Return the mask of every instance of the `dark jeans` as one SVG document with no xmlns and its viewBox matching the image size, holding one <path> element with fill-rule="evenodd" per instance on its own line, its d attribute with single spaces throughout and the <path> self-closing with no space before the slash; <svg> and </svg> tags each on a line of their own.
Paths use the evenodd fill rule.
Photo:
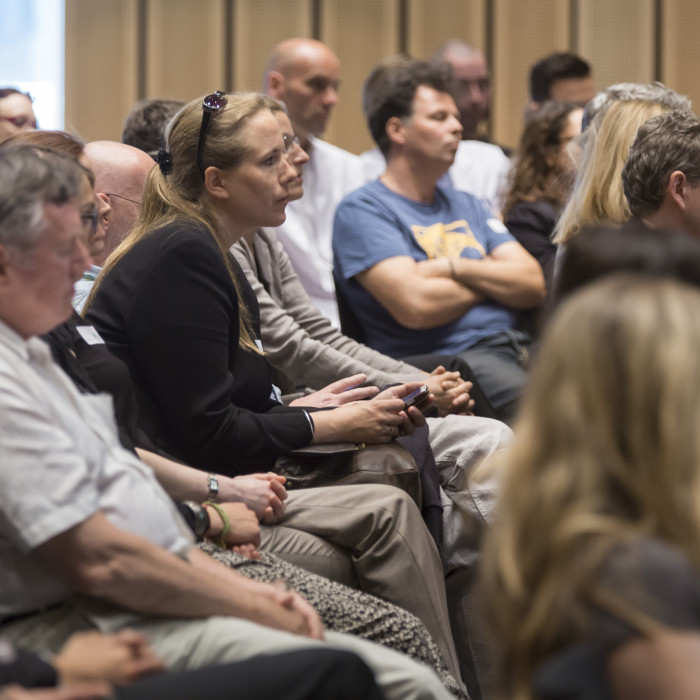
<svg viewBox="0 0 700 700">
<path fill-rule="evenodd" d="M 161 674 L 117 690 L 116 700 L 208 700 L 213 697 L 219 700 L 267 700 L 283 698 L 289 700 L 382 700 L 382 695 L 368 666 L 358 657 L 350 652 L 328 649 L 310 649 L 258 657 L 234 663 L 182 672 Z"/>
<path fill-rule="evenodd" d="M 495 334 L 482 340 L 459 354 L 469 365 L 476 376 L 482 389 L 495 411 L 497 418 L 509 424 L 513 420 L 526 379 L 526 368 L 532 338 L 522 331 L 512 330 Z"/>
</svg>

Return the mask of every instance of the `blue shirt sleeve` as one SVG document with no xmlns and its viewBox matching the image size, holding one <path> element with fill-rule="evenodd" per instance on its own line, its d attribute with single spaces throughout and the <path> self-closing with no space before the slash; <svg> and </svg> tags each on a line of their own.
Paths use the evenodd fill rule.
<svg viewBox="0 0 700 700">
<path fill-rule="evenodd" d="M 416 257 L 416 252 L 410 241 L 401 233 L 401 225 L 385 202 L 369 196 L 364 192 L 356 191 L 343 200 L 336 210 L 333 237 L 333 246 L 336 275 L 347 280 L 368 269 L 385 259 L 400 256 Z"/>
</svg>

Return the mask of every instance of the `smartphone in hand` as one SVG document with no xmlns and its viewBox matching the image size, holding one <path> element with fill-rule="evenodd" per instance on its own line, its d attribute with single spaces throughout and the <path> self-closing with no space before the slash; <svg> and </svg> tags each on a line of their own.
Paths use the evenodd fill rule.
<svg viewBox="0 0 700 700">
<path fill-rule="evenodd" d="M 404 409 L 407 409 L 412 406 L 417 406 L 428 398 L 430 393 L 427 385 L 424 384 L 420 387 L 403 398 L 404 404 Z"/>
</svg>

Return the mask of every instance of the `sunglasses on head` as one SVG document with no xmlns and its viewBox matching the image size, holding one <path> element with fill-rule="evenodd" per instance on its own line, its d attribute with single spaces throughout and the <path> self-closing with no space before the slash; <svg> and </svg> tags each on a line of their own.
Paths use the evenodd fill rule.
<svg viewBox="0 0 700 700">
<path fill-rule="evenodd" d="M 205 97 L 202 102 L 203 112 L 197 152 L 197 163 L 203 179 L 205 178 L 205 171 L 202 161 L 203 151 L 209 126 L 213 115 L 227 104 L 227 99 L 224 92 L 220 91 L 216 92 Z"/>
</svg>

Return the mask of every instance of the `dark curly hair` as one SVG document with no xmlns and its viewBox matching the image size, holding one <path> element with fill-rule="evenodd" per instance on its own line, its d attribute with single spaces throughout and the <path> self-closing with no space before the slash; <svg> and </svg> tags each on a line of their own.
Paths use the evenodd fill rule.
<svg viewBox="0 0 700 700">
<path fill-rule="evenodd" d="M 503 206 L 504 217 L 517 202 L 525 201 L 530 202 L 544 199 L 549 201 L 557 207 L 562 206 L 568 193 L 570 183 L 566 177 L 562 177 L 549 162 L 549 157 L 557 152 L 560 147 L 560 134 L 566 125 L 569 114 L 580 107 L 573 103 L 551 101 L 545 103 L 529 117 L 524 129 L 509 178 L 509 185 Z"/>
</svg>

